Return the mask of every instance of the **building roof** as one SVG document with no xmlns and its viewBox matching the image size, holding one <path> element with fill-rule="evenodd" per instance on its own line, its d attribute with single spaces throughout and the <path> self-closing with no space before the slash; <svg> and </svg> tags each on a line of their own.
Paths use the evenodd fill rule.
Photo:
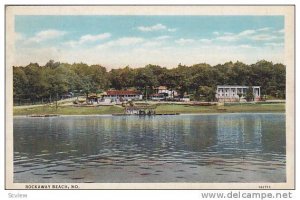
<svg viewBox="0 0 300 200">
<path fill-rule="evenodd" d="M 88 98 L 97 98 L 101 96 L 101 94 L 91 93 L 88 95 Z"/>
<path fill-rule="evenodd" d="M 242 85 L 244 86 L 240 85 L 217 85 L 218 89 L 220 86 L 221 88 L 226 87 L 234 87 L 243 88 L 247 88 L 250 86 L 246 86 Z M 259 86 L 251 86 L 254 88 L 261 87 Z"/>
<path fill-rule="evenodd" d="M 109 95 L 113 95 L 111 96 L 118 95 L 138 95 L 142 94 L 138 91 L 130 90 L 110 90 L 106 92 L 108 96 Z"/>
<path fill-rule="evenodd" d="M 167 87 L 165 86 L 160 86 L 154 89 L 163 90 L 167 90 Z"/>
</svg>

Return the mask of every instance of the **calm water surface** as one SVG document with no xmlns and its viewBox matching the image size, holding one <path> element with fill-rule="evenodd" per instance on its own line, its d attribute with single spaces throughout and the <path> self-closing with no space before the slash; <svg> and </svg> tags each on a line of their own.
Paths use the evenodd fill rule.
<svg viewBox="0 0 300 200">
<path fill-rule="evenodd" d="M 84 183 L 117 182 L 216 182 L 286 182 L 285 162 L 286 158 L 285 123 L 285 114 L 265 114 L 253 113 L 251 114 L 220 114 L 198 115 L 158 116 L 66 116 L 47 118 L 14 117 L 14 182 L 80 182 Z"/>
</svg>

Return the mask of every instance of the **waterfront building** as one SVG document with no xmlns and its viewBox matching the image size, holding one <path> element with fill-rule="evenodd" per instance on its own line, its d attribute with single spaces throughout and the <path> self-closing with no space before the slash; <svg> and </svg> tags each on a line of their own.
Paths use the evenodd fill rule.
<svg viewBox="0 0 300 200">
<path fill-rule="evenodd" d="M 104 95 L 103 93 L 102 98 L 105 100 L 111 100 L 111 102 L 120 102 L 127 101 L 138 100 L 142 100 L 143 96 L 142 95 L 139 91 L 131 90 L 108 90 Z"/>
<path fill-rule="evenodd" d="M 230 102 L 245 101 L 245 96 L 249 87 L 250 86 L 246 86 L 228 85 L 218 85 L 217 88 L 216 93 L 216 97 L 218 100 L 219 101 L 228 101 Z M 260 100 L 261 93 L 260 88 L 260 86 L 252 86 L 254 98 L 255 102 L 256 101 Z"/>
<path fill-rule="evenodd" d="M 174 90 L 170 90 L 165 86 L 160 86 L 155 88 L 154 87 L 155 95 L 154 93 L 151 97 L 152 100 L 163 100 L 173 98 L 179 94 Z"/>
</svg>

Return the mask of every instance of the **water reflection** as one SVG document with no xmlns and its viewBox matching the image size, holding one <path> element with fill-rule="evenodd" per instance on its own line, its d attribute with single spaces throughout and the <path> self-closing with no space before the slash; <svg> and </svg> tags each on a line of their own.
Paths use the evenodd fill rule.
<svg viewBox="0 0 300 200">
<path fill-rule="evenodd" d="M 234 114 L 230 115 L 222 115 L 218 116 L 218 129 L 217 134 L 218 142 L 218 146 L 222 149 L 226 148 L 243 149 L 251 151 L 259 151 L 279 153 L 285 154 L 285 120 L 284 115 L 278 114 L 256 114 L 239 114 L 235 115 Z"/>
<path fill-rule="evenodd" d="M 234 115 L 227 116 L 223 115 L 224 116 L 218 116 L 218 129 L 217 134 L 218 144 L 218 148 L 223 149 L 233 149 L 244 150 L 257 151 L 261 150 L 261 136 L 262 138 L 261 129 L 261 117 L 259 116 L 257 117 L 253 115 L 248 116 Z"/>
<path fill-rule="evenodd" d="M 135 116 L 86 116 L 47 118 L 36 118 L 14 117 L 14 181 L 19 182 L 68 182 L 258 182 L 285 182 L 285 114 L 227 114 L 219 115 L 146 116 L 141 117 Z"/>
</svg>

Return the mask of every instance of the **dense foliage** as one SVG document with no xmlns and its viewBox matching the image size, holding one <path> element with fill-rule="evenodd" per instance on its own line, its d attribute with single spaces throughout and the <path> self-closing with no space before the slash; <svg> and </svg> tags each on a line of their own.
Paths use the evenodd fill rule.
<svg viewBox="0 0 300 200">
<path fill-rule="evenodd" d="M 199 99 L 214 100 L 214 92 L 217 85 L 240 85 L 261 86 L 261 94 L 272 96 L 278 98 L 285 98 L 285 90 L 286 68 L 283 64 L 275 64 L 263 60 L 251 65 L 247 65 L 241 62 L 229 62 L 212 66 L 204 63 L 187 66 L 179 64 L 177 67 L 169 69 L 155 65 L 148 65 L 142 68 L 132 68 L 128 67 L 117 69 L 113 69 L 108 72 L 105 67 L 98 65 L 89 65 L 82 63 L 77 63 L 71 64 L 55 62 L 51 60 L 44 66 L 40 66 L 36 63 L 31 63 L 27 66 L 13 67 L 13 80 L 14 98 L 15 102 L 21 102 L 28 101 L 32 103 L 37 102 L 50 102 L 57 99 L 70 92 L 85 95 L 92 93 L 99 93 L 110 88 L 121 89 L 135 88 L 143 92 L 149 94 L 153 93 L 153 88 L 162 85 L 166 86 L 170 89 L 177 90 L 182 97 L 185 93 L 192 94 L 195 99 Z"/>
</svg>

